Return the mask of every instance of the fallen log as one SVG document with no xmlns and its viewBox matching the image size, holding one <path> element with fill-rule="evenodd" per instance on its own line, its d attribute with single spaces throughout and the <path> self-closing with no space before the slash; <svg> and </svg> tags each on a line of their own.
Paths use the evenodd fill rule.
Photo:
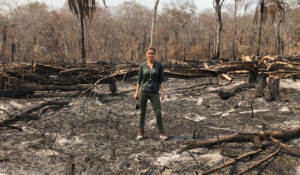
<svg viewBox="0 0 300 175">
<path fill-rule="evenodd" d="M 92 85 L 87 84 L 79 85 L 65 86 L 47 85 L 40 85 L 29 84 L 18 87 L 20 88 L 14 89 L 1 89 L 0 92 L 0 97 L 4 97 L 19 98 L 29 95 L 33 95 L 36 91 L 58 91 L 56 90 L 65 91 L 84 91 L 92 87 Z"/>
<path fill-rule="evenodd" d="M 87 84 L 79 84 L 68 86 L 49 85 L 43 85 L 31 84 L 27 84 L 19 87 L 21 88 L 17 90 L 24 89 L 26 89 L 34 91 L 58 91 L 56 90 L 65 91 L 85 91 L 85 90 L 90 88 L 93 85 Z"/>
<path fill-rule="evenodd" d="M 229 135 L 221 136 L 217 138 L 210 139 L 202 141 L 195 142 L 188 145 L 180 149 L 177 153 L 179 153 L 179 154 L 183 152 L 194 148 L 211 146 L 225 142 L 251 142 L 257 136 L 261 138 L 261 140 L 265 140 L 269 138 L 270 137 L 281 140 L 281 139 L 286 140 L 300 136 L 300 127 L 297 127 L 292 129 L 283 131 L 264 131 L 248 133 L 238 133 Z"/>
<path fill-rule="evenodd" d="M 299 148 L 294 148 L 283 143 L 276 139 L 271 136 L 269 137 L 271 141 L 275 144 L 276 144 L 282 148 L 290 153 L 299 157 L 300 157 L 300 152 Z"/>
<path fill-rule="evenodd" d="M 254 133 L 241 133 L 233 135 L 218 137 L 217 143 L 216 144 L 216 140 L 214 141 L 216 145 L 217 144 L 223 143 L 225 138 L 226 138 L 226 142 L 232 141 L 233 138 L 237 139 L 237 141 L 242 141 L 236 137 L 238 137 L 242 136 L 240 134 L 247 137 L 254 137 L 252 142 L 257 142 L 254 144 L 258 144 L 259 149 L 245 153 L 238 157 L 228 161 L 221 165 L 211 169 L 203 172 L 202 174 L 205 175 L 212 173 L 216 171 L 232 164 L 244 158 L 258 153 L 262 151 L 261 139 L 265 139 L 267 141 L 271 141 L 276 147 L 276 149 L 271 153 L 260 160 L 255 162 L 253 165 L 249 166 L 245 169 L 238 173 L 239 175 L 244 173 L 250 170 L 264 162 L 279 153 L 281 149 L 285 150 L 289 153 L 294 155 L 300 157 L 300 149 L 298 148 L 292 147 L 283 143 L 280 141 L 274 138 L 274 136 L 281 137 L 292 138 L 289 136 L 293 135 L 297 137 L 299 137 L 300 129 L 300 127 L 285 131 L 265 131 Z M 182 149 L 177 153 L 182 153 L 183 149 Z M 251 139 L 250 138 L 246 139 L 246 140 L 250 141 Z M 204 144 L 205 141 L 200 141 Z M 206 140 L 206 145 L 208 143 Z M 207 145 L 205 146 L 209 146 L 211 145 Z M 243 139 L 245 139 L 244 136 Z"/>
<path fill-rule="evenodd" d="M 221 76 L 231 83 L 235 83 L 234 82 L 233 78 L 232 78 L 229 76 L 223 73 L 222 75 L 221 73 Z"/>
<path fill-rule="evenodd" d="M 88 74 L 90 76 L 96 76 L 101 73 L 100 72 L 96 70 L 89 68 L 74 68 L 65 70 L 59 72 L 59 76 L 65 78 L 70 78 L 74 76 L 78 76 L 84 74 Z"/>
<path fill-rule="evenodd" d="M 60 74 L 58 73 L 60 72 L 64 69 L 62 68 L 60 68 L 48 65 L 38 64 L 34 64 L 33 67 L 33 72 L 40 74 L 56 75 Z"/>
<path fill-rule="evenodd" d="M 206 71 L 200 71 L 196 72 L 194 69 L 192 72 L 190 72 L 187 70 L 180 70 L 182 71 L 178 70 L 166 69 L 164 71 L 164 75 L 168 77 L 179 78 L 196 78 L 205 77 L 214 76 L 214 77 L 218 75 L 219 74 L 212 72 L 204 70 Z"/>
<path fill-rule="evenodd" d="M 249 84 L 240 84 L 242 85 L 238 85 L 230 89 L 224 89 L 218 92 L 218 94 L 221 99 L 225 100 L 235 95 L 235 93 L 239 92 L 246 89 L 254 88 L 256 86 Z"/>
<path fill-rule="evenodd" d="M 5 97 L 18 98 L 23 97 L 27 95 L 31 95 L 34 94 L 35 90 L 29 89 L 25 89 L 21 88 L 23 89 L 1 89 L 0 92 L 0 97 Z"/>
</svg>

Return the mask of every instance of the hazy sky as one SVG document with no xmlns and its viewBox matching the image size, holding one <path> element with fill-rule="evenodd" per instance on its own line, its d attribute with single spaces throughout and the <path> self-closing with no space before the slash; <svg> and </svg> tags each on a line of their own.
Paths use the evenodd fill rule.
<svg viewBox="0 0 300 175">
<path fill-rule="evenodd" d="M 59 8 L 63 6 L 66 1 L 67 0 L 19 0 L 20 3 L 25 3 L 38 1 L 39 2 L 43 2 L 47 4 L 50 8 Z M 198 10 L 202 10 L 208 8 L 212 8 L 212 0 L 193 0 L 196 5 Z M 134 0 L 137 2 L 150 8 L 152 8 L 154 5 L 155 0 Z M 116 6 L 127 0 L 106 0 L 107 7 L 108 6 Z M 173 0 L 160 0 L 159 5 L 160 8 L 164 7 L 164 4 L 169 3 Z M 102 4 L 102 0 L 97 0 L 98 2 Z"/>
</svg>

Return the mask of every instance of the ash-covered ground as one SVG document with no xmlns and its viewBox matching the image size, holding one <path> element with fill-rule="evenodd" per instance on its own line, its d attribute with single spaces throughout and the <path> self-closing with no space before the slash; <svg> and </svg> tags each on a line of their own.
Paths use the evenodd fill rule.
<svg viewBox="0 0 300 175">
<path fill-rule="evenodd" d="M 135 108 L 135 101 L 133 97 L 136 84 L 136 77 L 124 82 L 118 82 L 118 90 L 115 96 L 110 95 L 107 85 L 101 86 L 98 90 L 101 96 L 96 97 L 92 96 L 70 97 L 37 97 L 18 99 L 12 99 L 4 98 L 0 99 L 0 108 L 5 110 L 11 114 L 19 114 L 46 101 L 55 101 L 70 100 L 69 105 L 59 110 L 48 110 L 39 120 L 19 121 L 13 125 L 24 129 L 20 131 L 13 129 L 0 130 L 0 175 L 6 175 L 11 174 L 15 175 L 20 174 L 71 174 L 71 162 L 74 161 L 76 174 L 197 174 L 221 164 L 246 152 L 256 149 L 253 143 L 228 143 L 206 148 L 197 148 L 179 154 L 175 153 L 181 148 L 189 144 L 193 136 L 198 140 L 203 140 L 232 133 L 268 130 L 280 130 L 289 129 L 300 126 L 300 81 L 281 80 L 280 101 L 268 102 L 261 98 L 255 98 L 255 88 L 238 93 L 233 97 L 227 100 L 221 100 L 216 92 L 222 88 L 228 88 L 245 82 L 247 78 L 242 76 L 236 80 L 236 84 L 230 85 L 224 80 L 213 78 L 183 79 L 170 78 L 165 82 L 166 96 L 162 104 L 163 117 L 165 130 L 170 139 L 164 142 L 160 142 L 155 117 L 151 106 L 149 103 L 145 126 L 146 138 L 141 141 L 135 141 L 138 127 L 138 112 Z M 300 159 L 282 150 L 278 155 L 245 174 L 300 174 Z M 271 145 L 267 145 L 262 153 L 242 160 L 235 164 L 218 171 L 214 174 L 235 174 L 248 167 L 256 161 L 274 151 L 275 147 Z M 300 144 L 299 138 L 284 143 L 296 146 Z M 5 112 L 0 112 L 0 121 L 10 118 Z M 252 107 L 254 112 L 252 117 Z"/>
</svg>

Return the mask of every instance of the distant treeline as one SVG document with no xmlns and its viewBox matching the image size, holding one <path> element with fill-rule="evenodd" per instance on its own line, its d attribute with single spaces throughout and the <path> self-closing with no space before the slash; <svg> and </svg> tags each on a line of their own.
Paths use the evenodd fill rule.
<svg viewBox="0 0 300 175">
<path fill-rule="evenodd" d="M 81 61 L 81 34 L 80 21 L 72 14 L 67 6 L 57 10 L 49 10 L 48 6 L 42 3 L 35 2 L 11 8 L 0 14 L 1 46 L 0 60 L 6 62 L 16 61 L 57 62 L 76 62 Z M 144 59 L 144 50 L 149 45 L 152 16 L 152 10 L 134 2 L 125 2 L 119 6 L 106 8 L 98 4 L 93 18 L 85 22 L 86 36 L 86 45 L 87 61 L 135 61 L 139 62 Z M 214 53 L 216 34 L 215 10 L 213 8 L 198 12 L 192 1 L 182 1 L 178 0 L 158 12 L 154 44 L 158 51 L 159 59 L 163 61 L 171 60 L 195 60 L 212 58 Z M 283 23 L 279 24 L 282 18 L 281 13 L 274 11 L 269 14 L 270 18 L 265 18 L 262 27 L 260 55 L 287 55 L 300 54 L 300 6 L 296 5 L 286 4 L 286 10 Z M 259 23 L 254 20 L 255 14 L 253 8 L 249 12 L 244 10 L 246 2 L 238 4 L 237 18 L 236 57 L 243 55 L 256 55 Z M 233 54 L 234 28 L 234 4 L 222 7 L 222 22 L 223 26 L 220 58 L 232 58 Z"/>
</svg>

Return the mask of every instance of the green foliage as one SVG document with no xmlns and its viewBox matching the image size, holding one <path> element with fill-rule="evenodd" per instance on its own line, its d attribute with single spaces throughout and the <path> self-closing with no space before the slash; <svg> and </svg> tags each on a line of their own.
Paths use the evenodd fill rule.
<svg viewBox="0 0 300 175">
<path fill-rule="evenodd" d="M 8 21 L 0 21 L 0 28 L 2 28 L 3 29 L 4 28 L 13 27 L 17 24 L 13 24 Z"/>
</svg>

